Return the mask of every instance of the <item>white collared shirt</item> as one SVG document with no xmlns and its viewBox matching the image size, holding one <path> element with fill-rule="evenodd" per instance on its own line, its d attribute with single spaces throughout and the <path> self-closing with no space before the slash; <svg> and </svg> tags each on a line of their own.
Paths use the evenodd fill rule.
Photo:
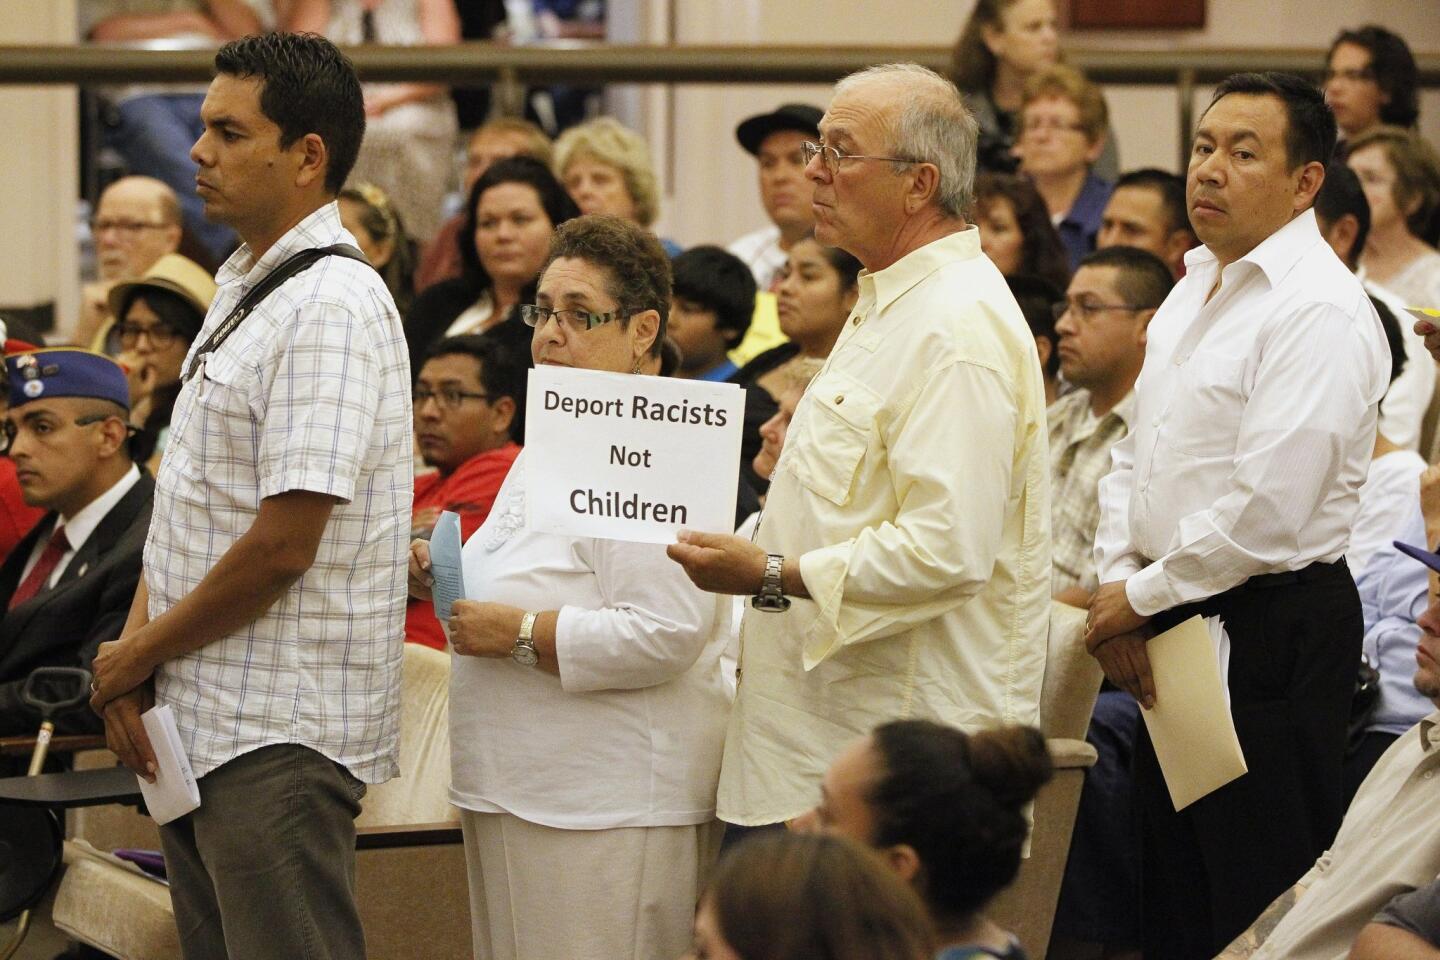
<svg viewBox="0 0 1440 960">
<path fill-rule="evenodd" d="M 973 227 L 931 242 L 879 272 L 859 274 L 860 299 L 824 366 L 798 403 L 754 539 L 765 551 L 795 558 L 811 599 L 796 599 L 784 614 L 746 610 L 740 640 L 740 673 L 722 769 L 718 808 L 721 819 L 747 826 L 793 818 L 815 804 L 824 770 L 843 747 L 884 721 L 907 717 L 931 719 L 973 730 L 1001 723 L 1035 723 L 1046 656 L 1051 573 L 1048 445 L 1044 390 L 1033 338 L 1000 271 L 981 253 L 978 230 Z"/>
<path fill-rule="evenodd" d="M 311 566 L 262 616 L 219 640 L 162 664 L 156 673 L 156 701 L 172 706 L 187 756 L 197 777 L 249 751 L 280 742 L 310 746 L 369 784 L 384 781 L 397 773 L 399 699 L 412 490 L 412 425 L 408 355 L 395 303 L 378 274 L 365 264 L 341 257 L 323 258 L 273 291 L 209 357 L 197 358 L 198 350 L 249 289 L 288 257 L 304 249 L 352 241 L 333 201 L 301 220 L 257 261 L 244 245 L 220 268 L 218 292 L 184 367 L 197 369 L 177 397 L 167 450 L 159 471 L 143 566 L 152 620 L 187 596 L 256 521 L 262 499 L 294 490 L 326 494 L 336 499 Z"/>
<path fill-rule="evenodd" d="M 1211 250 L 1201 246 L 1186 254 L 1187 271 L 1150 322 L 1145 363 L 1136 385 L 1137 407 L 1131 431 L 1113 450 L 1113 469 L 1100 483 L 1101 519 L 1095 545 L 1100 582 L 1127 579 L 1127 598 L 1138 614 L 1149 615 L 1221 593 L 1255 575 L 1303 568 L 1311 563 L 1336 561 L 1344 554 L 1374 443 L 1378 403 L 1388 382 L 1389 355 L 1379 320 L 1360 284 L 1320 236 L 1313 211 L 1306 210 L 1222 272 Z"/>
<path fill-rule="evenodd" d="M 69 548 L 62 556 L 46 583 L 47 589 L 55 586 L 75 555 L 110 511 L 130 490 L 140 478 L 139 470 L 133 463 L 129 469 L 115 484 L 68 519 L 61 518 L 56 524 L 64 530 Z M 44 537 L 36 543 L 18 581 L 23 583 L 47 547 L 50 537 Z"/>
</svg>

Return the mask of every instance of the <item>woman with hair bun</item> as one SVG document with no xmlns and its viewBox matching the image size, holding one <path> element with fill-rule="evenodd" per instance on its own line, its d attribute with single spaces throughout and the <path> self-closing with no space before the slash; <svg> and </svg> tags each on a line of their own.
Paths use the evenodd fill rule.
<svg viewBox="0 0 1440 960">
<path fill-rule="evenodd" d="M 794 828 L 842 835 L 873 847 L 900 877 L 910 883 L 926 904 L 941 950 L 937 960 L 1025 960 L 1026 956 L 1015 937 L 985 917 L 983 907 L 1016 878 L 1029 828 L 1026 807 L 1052 775 L 1052 763 L 1041 732 L 1029 726 L 1008 726 L 970 734 L 932 721 L 905 720 L 886 723 L 842 752 L 825 775 L 819 807 L 794 823 Z"/>
</svg>

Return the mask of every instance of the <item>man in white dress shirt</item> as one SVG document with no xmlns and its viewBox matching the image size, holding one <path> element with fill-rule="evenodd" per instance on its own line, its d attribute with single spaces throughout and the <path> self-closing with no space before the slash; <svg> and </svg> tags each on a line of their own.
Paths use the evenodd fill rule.
<svg viewBox="0 0 1440 960">
<path fill-rule="evenodd" d="M 828 759 L 879 723 L 899 717 L 932 719 L 972 730 L 1001 723 L 1035 723 L 1045 661 L 1050 593 L 1050 514 L 1044 389 L 1033 337 L 999 270 L 980 252 L 978 231 L 963 220 L 973 183 L 977 129 L 954 85 L 925 68 L 904 64 L 873 68 L 842 80 L 820 125 L 822 144 L 808 147 L 818 241 L 849 251 L 864 264 L 858 301 L 830 357 L 797 406 L 754 539 L 686 532 L 669 550 L 697 584 L 716 593 L 756 594 L 742 624 L 736 694 L 722 766 L 717 813 L 726 822 L 755 826 L 785 821 L 813 808 Z"/>
<path fill-rule="evenodd" d="M 1363 290 L 1320 235 L 1311 206 L 1335 143 L 1335 123 L 1318 90 L 1301 78 L 1280 74 L 1239 74 L 1220 85 L 1194 136 L 1186 186 L 1191 222 L 1204 246 L 1186 254 L 1187 273 L 1151 321 L 1132 431 L 1115 449 L 1113 471 L 1100 482 L 1101 518 L 1095 546 L 1101 586 L 1092 603 L 1086 641 L 1112 681 L 1149 707 L 1157 698 L 1146 653 L 1146 636 L 1196 614 L 1221 617 L 1232 645 L 1228 675 L 1232 712 L 1249 773 L 1176 813 L 1144 727 L 1135 753 L 1136 798 L 1141 828 L 1143 948 L 1147 960 L 1211 958 L 1314 861 L 1333 837 L 1343 815 L 1342 772 L 1348 714 L 1362 638 L 1361 606 L 1343 557 L 1374 440 L 1379 401 L 1386 387 L 1390 361 L 1378 320 Z"/>
</svg>

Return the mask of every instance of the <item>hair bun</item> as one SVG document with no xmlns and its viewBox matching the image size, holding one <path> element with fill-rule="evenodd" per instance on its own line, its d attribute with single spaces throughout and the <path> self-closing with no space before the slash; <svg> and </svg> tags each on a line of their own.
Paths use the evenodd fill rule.
<svg viewBox="0 0 1440 960">
<path fill-rule="evenodd" d="M 1053 765 L 1043 734 L 1033 726 L 1009 725 L 979 732 L 970 737 L 971 769 L 975 781 L 987 788 L 1001 805 L 1016 809 L 1033 800 L 1037 792 L 1053 776 Z"/>
</svg>

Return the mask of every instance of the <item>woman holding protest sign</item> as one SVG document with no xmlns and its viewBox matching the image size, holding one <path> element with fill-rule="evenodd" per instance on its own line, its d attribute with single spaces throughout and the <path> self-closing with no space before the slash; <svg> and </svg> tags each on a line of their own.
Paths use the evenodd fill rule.
<svg viewBox="0 0 1440 960">
<path fill-rule="evenodd" d="M 685 950 L 698 891 L 719 847 L 720 831 L 713 809 L 728 703 L 718 661 L 726 635 L 728 600 L 698 591 L 658 545 L 545 533 L 526 528 L 526 449 L 511 469 L 490 516 L 461 550 L 466 600 L 455 601 L 448 626 L 455 653 L 451 687 L 452 801 L 462 809 L 476 957 L 559 956 L 677 956 Z M 671 294 L 667 259 L 655 238 L 634 225 L 609 216 L 585 216 L 557 230 L 533 305 L 523 305 L 522 316 L 534 329 L 531 351 L 536 364 L 630 374 L 653 368 L 664 334 Z M 411 550 L 410 592 L 424 599 L 434 581 L 429 545 L 417 540 Z"/>
</svg>

